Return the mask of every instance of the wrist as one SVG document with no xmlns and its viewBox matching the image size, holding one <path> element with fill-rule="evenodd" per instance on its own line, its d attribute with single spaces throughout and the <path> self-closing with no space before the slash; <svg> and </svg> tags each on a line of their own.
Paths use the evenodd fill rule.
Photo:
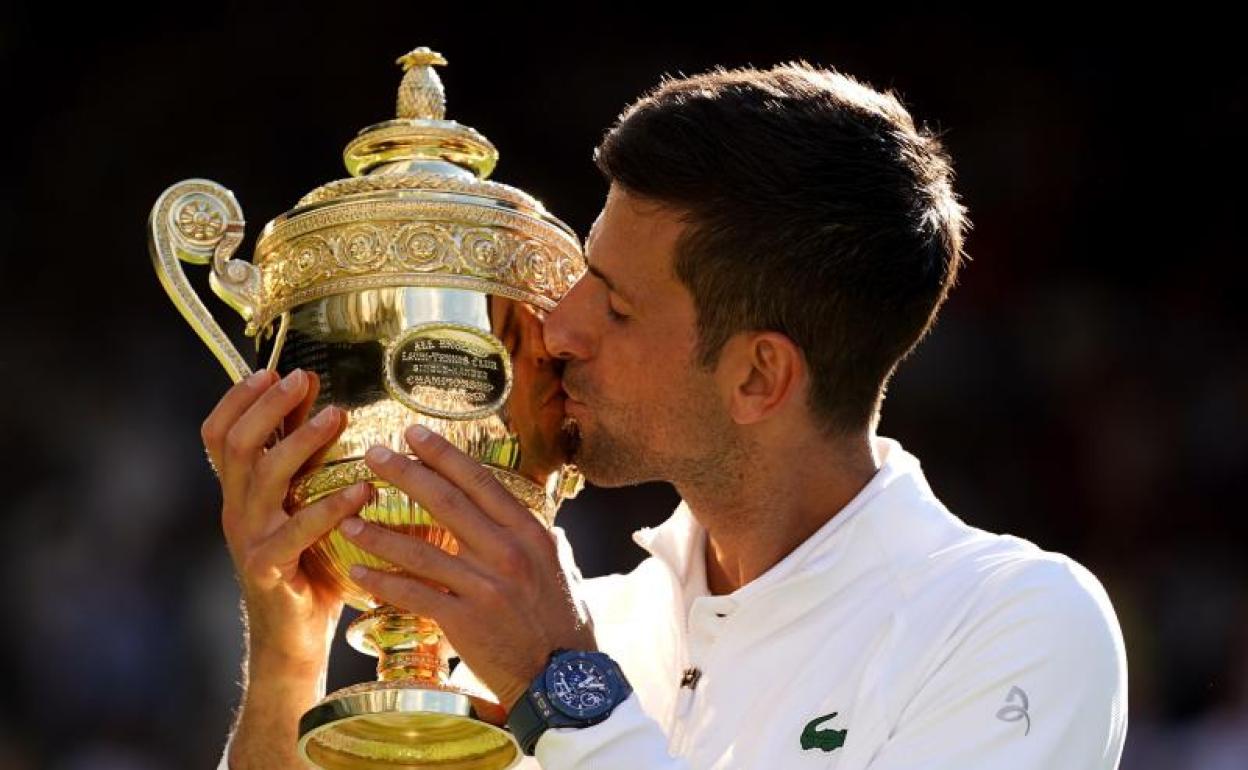
<svg viewBox="0 0 1248 770">
<path fill-rule="evenodd" d="M 618 704 L 631 695 L 632 689 L 616 663 L 606 654 L 596 651 L 561 650 L 553 652 L 550 660 L 512 707 L 508 716 L 508 726 L 525 754 L 532 755 L 537 741 L 546 730 L 552 728 L 583 728 L 597 724 L 606 719 Z"/>
<path fill-rule="evenodd" d="M 267 770 L 271 768 L 291 768 L 304 766 L 298 755 L 297 745 L 299 720 L 305 711 L 319 701 L 323 688 L 320 678 L 273 676 L 248 677 L 229 746 L 228 763 L 229 770 Z"/>
<path fill-rule="evenodd" d="M 498 692 L 494 693 L 502 710 L 505 714 L 509 714 L 515 707 L 519 700 L 524 697 L 529 686 L 529 682 L 524 684 L 516 683 L 514 687 L 503 688 Z"/>
<path fill-rule="evenodd" d="M 301 714 L 324 696 L 326 672 L 324 666 L 294 665 L 287 661 L 267 661 L 262 658 L 253 657 L 248 660 L 242 700 L 243 711 L 261 709 L 283 714 Z"/>
<path fill-rule="evenodd" d="M 248 681 L 259 679 L 264 681 L 285 682 L 293 684 L 315 682 L 322 678 L 327 668 L 328 657 L 311 657 L 291 655 L 288 651 L 280 647 L 251 644 L 247 653 L 246 672 Z"/>
</svg>

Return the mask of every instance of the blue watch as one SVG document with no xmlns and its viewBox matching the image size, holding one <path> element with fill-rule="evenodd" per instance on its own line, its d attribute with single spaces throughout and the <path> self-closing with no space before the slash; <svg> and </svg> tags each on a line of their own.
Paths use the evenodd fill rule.
<svg viewBox="0 0 1248 770">
<path fill-rule="evenodd" d="M 604 653 L 558 649 L 553 652 L 546 667 L 533 681 L 526 692 L 513 707 L 506 723 L 525 754 L 532 756 L 538 739 L 548 728 L 580 728 L 596 724 L 606 719 L 618 704 L 626 699 L 633 690 L 616 663 Z"/>
</svg>

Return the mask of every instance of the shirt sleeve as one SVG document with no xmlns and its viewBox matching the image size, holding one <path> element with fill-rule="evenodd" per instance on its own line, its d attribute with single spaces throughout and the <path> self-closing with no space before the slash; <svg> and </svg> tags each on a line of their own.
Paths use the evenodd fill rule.
<svg viewBox="0 0 1248 770">
<path fill-rule="evenodd" d="M 980 613 L 953 645 L 949 654 L 903 708 L 893 730 L 865 766 L 866 770 L 984 770 L 1007 767 L 1013 770 L 1112 770 L 1118 766 L 1127 727 L 1127 682 L 1124 646 L 1118 622 L 1104 590 L 1088 570 L 1066 559 L 1036 563 L 1010 578 L 1007 590 L 996 590 L 990 611 Z"/>
<path fill-rule="evenodd" d="M 668 739 L 658 724 L 644 713 L 635 694 L 630 696 L 618 706 L 605 721 L 590 727 L 574 729 L 549 729 L 539 739 L 535 748 L 535 754 L 543 770 L 639 770 L 689 770 L 690 766 L 682 759 L 671 757 L 667 752 Z"/>
</svg>

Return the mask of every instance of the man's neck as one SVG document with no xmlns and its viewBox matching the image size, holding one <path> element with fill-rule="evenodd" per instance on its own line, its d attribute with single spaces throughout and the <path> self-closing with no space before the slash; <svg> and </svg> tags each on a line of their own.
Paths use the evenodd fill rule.
<svg viewBox="0 0 1248 770">
<path fill-rule="evenodd" d="M 852 438 L 813 441 L 808 444 L 787 446 L 785 452 L 751 452 L 748 466 L 726 472 L 734 483 L 676 485 L 692 514 L 708 533 L 705 552 L 707 586 L 712 595 L 728 594 L 759 577 L 802 544 L 843 509 L 866 486 L 880 465 L 873 443 L 874 436 L 865 433 Z"/>
</svg>

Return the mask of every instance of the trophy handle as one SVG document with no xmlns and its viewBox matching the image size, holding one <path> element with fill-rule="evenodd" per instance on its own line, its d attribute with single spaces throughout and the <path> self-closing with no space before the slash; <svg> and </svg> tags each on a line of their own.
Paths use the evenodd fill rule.
<svg viewBox="0 0 1248 770">
<path fill-rule="evenodd" d="M 235 383 L 251 374 L 252 370 L 205 306 L 188 280 L 180 262 L 211 266 L 210 286 L 218 296 L 237 311 L 248 323 L 246 334 L 254 337 L 256 330 L 251 322 L 259 301 L 260 276 L 256 267 L 249 262 L 230 258 L 242 241 L 245 225 L 239 205 L 229 190 L 209 180 L 188 179 L 169 187 L 156 202 L 149 218 L 149 251 L 160 282 L 179 311 L 222 365 Z"/>
</svg>

